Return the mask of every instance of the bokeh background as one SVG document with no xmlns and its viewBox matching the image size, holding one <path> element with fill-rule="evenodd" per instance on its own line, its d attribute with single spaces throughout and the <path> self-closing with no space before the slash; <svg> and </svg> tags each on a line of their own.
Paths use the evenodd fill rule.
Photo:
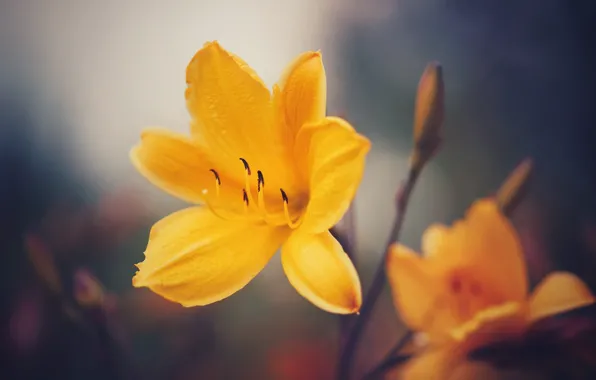
<svg viewBox="0 0 596 380">
<path fill-rule="evenodd" d="M 0 0 L 0 273 L 1 379 L 331 379 L 339 342 L 339 318 L 315 308 L 297 294 L 286 281 L 277 255 L 259 276 L 238 294 L 208 307 L 185 309 L 142 289 L 132 289 L 131 278 L 143 254 L 151 223 L 184 205 L 152 187 L 132 168 L 127 155 L 144 127 L 159 125 L 184 133 L 189 125 L 183 97 L 185 65 L 206 40 L 216 40 L 243 58 L 272 86 L 287 63 L 302 51 L 322 49 L 328 79 L 329 114 L 342 115 L 374 142 L 364 179 L 354 207 L 356 262 L 365 290 L 379 261 L 393 216 L 392 199 L 407 168 L 416 85 L 427 61 L 438 60 L 443 64 L 446 86 L 445 145 L 418 182 L 401 240 L 418 249 L 422 232 L 433 221 L 450 222 L 460 217 L 474 199 L 492 194 L 518 162 L 530 155 L 536 166 L 529 193 L 512 217 L 524 244 L 533 283 L 555 268 L 571 270 L 596 287 L 596 3 L 589 0 L 470 1 L 466 0 L 174 0 L 81 1 L 69 0 Z M 386 292 L 378 305 L 355 366 L 359 373 L 373 365 L 404 331 Z M 78 310 L 71 305 L 93 297 L 102 286 L 101 309 Z M 61 278 L 59 295 L 49 278 Z"/>
</svg>

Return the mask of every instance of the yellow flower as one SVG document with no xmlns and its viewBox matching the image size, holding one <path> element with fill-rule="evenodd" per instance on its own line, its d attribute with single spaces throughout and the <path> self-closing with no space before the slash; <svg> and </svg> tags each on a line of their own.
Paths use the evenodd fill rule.
<svg viewBox="0 0 596 380">
<path fill-rule="evenodd" d="M 564 272 L 555 272 L 547 276 L 529 295 L 526 269 L 521 245 L 513 227 L 501 213 L 493 200 L 479 200 L 471 207 L 464 220 L 458 221 L 450 228 L 442 225 L 431 225 L 422 238 L 423 257 L 398 243 L 390 249 L 386 264 L 395 304 L 403 320 L 411 329 L 422 332 L 428 337 L 429 344 L 427 349 L 405 366 L 403 376 L 407 380 L 418 379 L 465 379 L 464 371 L 455 375 L 455 371 L 463 365 L 466 354 L 475 349 L 494 342 L 514 337 L 522 333 L 535 321 L 561 312 L 593 303 L 595 299 L 585 284 L 573 274 Z"/>
<path fill-rule="evenodd" d="M 199 205 L 173 213 L 155 224 L 151 231 L 144 261 L 133 279 L 134 287 L 145 286 L 164 297 L 186 306 L 205 305 L 226 298 L 242 288 L 259 273 L 280 247 L 283 266 L 288 279 L 298 292 L 318 307 L 334 313 L 355 313 L 361 306 L 361 286 L 355 268 L 339 244 L 328 231 L 345 214 L 361 180 L 370 143 L 344 120 L 326 116 L 326 79 L 320 52 L 306 52 L 291 63 L 271 92 L 253 70 L 238 57 L 226 51 L 216 42 L 210 42 L 198 51 L 188 66 L 186 74 L 187 88 L 185 95 L 191 118 L 191 138 L 161 129 L 150 129 L 142 132 L 140 144 L 131 150 L 131 159 L 137 169 L 153 184 L 176 197 Z"/>
</svg>

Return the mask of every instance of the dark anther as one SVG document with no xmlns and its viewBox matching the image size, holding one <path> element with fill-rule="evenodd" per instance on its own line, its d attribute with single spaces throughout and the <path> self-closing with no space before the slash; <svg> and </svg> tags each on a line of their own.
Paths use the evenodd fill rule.
<svg viewBox="0 0 596 380">
<path fill-rule="evenodd" d="M 259 169 L 257 172 L 258 181 L 257 186 L 258 184 L 258 191 L 260 192 L 262 187 L 264 187 L 265 183 L 263 175 L 261 171 Z"/>
<path fill-rule="evenodd" d="M 249 200 L 248 195 L 246 189 L 243 189 L 243 200 L 246 204 L 248 207 L 249 203 Z"/>
<path fill-rule="evenodd" d="M 482 293 L 482 288 L 480 284 L 476 282 L 473 282 L 470 287 L 470 291 L 473 296 L 480 296 Z"/>
<path fill-rule="evenodd" d="M 242 162 L 244 165 L 246 172 L 247 170 L 248 175 L 251 175 L 251 171 L 248 163 L 244 158 L 239 158 Z"/>
<path fill-rule="evenodd" d="M 282 198 L 285 203 L 288 203 L 288 198 L 284 190 L 280 188 L 280 193 L 281 191 Z"/>
<path fill-rule="evenodd" d="M 453 278 L 450 285 L 453 293 L 459 293 L 462 289 L 462 283 L 460 279 L 458 278 Z"/>
<path fill-rule="evenodd" d="M 209 169 L 214 175 L 216 180 L 219 185 L 221 185 L 221 181 L 219 176 L 217 172 L 213 169 Z"/>
</svg>

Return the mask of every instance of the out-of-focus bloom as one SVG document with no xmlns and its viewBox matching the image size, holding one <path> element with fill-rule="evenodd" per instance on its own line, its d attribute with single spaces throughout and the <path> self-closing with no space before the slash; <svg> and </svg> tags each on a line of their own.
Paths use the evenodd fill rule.
<svg viewBox="0 0 596 380">
<path fill-rule="evenodd" d="M 296 380 L 301 380 L 305 379 L 314 380 L 325 380 L 333 377 L 334 363 L 334 352 L 332 344 L 324 341 L 308 340 L 291 340 L 285 343 L 281 346 L 274 347 L 269 356 L 269 369 L 270 377 L 275 379 Z"/>
<path fill-rule="evenodd" d="M 593 303 L 595 299 L 585 284 L 573 274 L 564 272 L 552 272 L 529 295 L 526 269 L 522 249 L 515 231 L 493 200 L 480 200 L 473 205 L 464 219 L 455 223 L 451 228 L 440 225 L 433 225 L 427 229 L 422 240 L 423 257 L 418 255 L 402 245 L 394 245 L 390 250 L 387 261 L 387 270 L 396 305 L 404 322 L 411 328 L 427 334 L 429 343 L 426 350 L 405 366 L 404 379 L 450 379 L 470 351 L 497 341 L 516 338 L 536 322 L 556 314 Z M 466 378 L 464 374 L 458 372 L 457 379 Z"/>
<path fill-rule="evenodd" d="M 17 351 L 20 353 L 29 353 L 36 347 L 44 321 L 44 311 L 43 298 L 39 292 L 34 290 L 24 292 L 22 296 L 18 299 L 17 303 L 10 319 L 9 328 L 9 333 Z"/>
<path fill-rule="evenodd" d="M 60 294 L 62 291 L 62 284 L 54 256 L 47 245 L 42 238 L 35 234 L 29 234 L 25 236 L 25 246 L 28 257 L 40 280 L 49 291 L 54 294 Z"/>
<path fill-rule="evenodd" d="M 133 279 L 134 287 L 146 286 L 164 297 L 187 306 L 210 304 L 227 297 L 242 288 L 260 272 L 279 247 L 285 273 L 298 292 L 320 308 L 334 313 L 354 313 L 361 305 L 361 287 L 355 268 L 339 244 L 328 231 L 344 214 L 353 198 L 362 177 L 369 141 L 358 133 L 343 119 L 325 116 L 326 100 L 326 79 L 320 52 L 308 52 L 301 55 L 289 66 L 271 93 L 254 71 L 238 57 L 226 51 L 216 42 L 209 42 L 197 53 L 187 68 L 187 105 L 192 118 L 190 138 L 162 129 L 149 129 L 142 132 L 141 143 L 131 150 L 131 159 L 137 169 L 151 182 L 165 191 L 184 200 L 201 205 L 176 212 L 156 223 L 151 231 L 144 261 Z"/>
<path fill-rule="evenodd" d="M 505 212 L 513 207 L 522 196 L 529 181 L 528 180 L 531 173 L 533 164 L 531 159 L 528 158 L 521 162 L 514 170 L 504 182 L 499 189 L 495 197 L 497 203 L 501 209 Z"/>
<path fill-rule="evenodd" d="M 80 306 L 87 308 L 101 308 L 105 300 L 103 287 L 99 281 L 86 269 L 79 269 L 75 272 L 74 279 L 74 298 Z"/>
</svg>

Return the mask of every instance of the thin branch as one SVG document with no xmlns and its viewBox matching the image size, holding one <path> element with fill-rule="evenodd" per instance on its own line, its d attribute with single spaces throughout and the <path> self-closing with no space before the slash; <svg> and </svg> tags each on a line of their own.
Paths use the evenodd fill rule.
<svg viewBox="0 0 596 380">
<path fill-rule="evenodd" d="M 364 374 L 363 380 L 372 380 L 383 374 L 387 371 L 395 366 L 400 364 L 409 359 L 409 355 L 398 355 L 405 345 L 412 339 L 413 333 L 411 330 L 408 330 L 397 342 L 388 352 L 380 363 L 374 368 L 365 375 Z"/>
<path fill-rule="evenodd" d="M 340 357 L 337 375 L 337 380 L 348 380 L 356 350 L 357 345 L 375 306 L 376 302 L 386 283 L 385 268 L 386 255 L 389 248 L 394 242 L 398 241 L 404 220 L 411 193 L 420 174 L 420 170 L 410 169 L 407 180 L 400 189 L 397 195 L 396 204 L 397 212 L 381 261 L 378 266 L 372 283 L 366 296 L 360 312 L 360 316 L 356 319 L 351 332 L 348 337 L 345 345 Z"/>
</svg>

